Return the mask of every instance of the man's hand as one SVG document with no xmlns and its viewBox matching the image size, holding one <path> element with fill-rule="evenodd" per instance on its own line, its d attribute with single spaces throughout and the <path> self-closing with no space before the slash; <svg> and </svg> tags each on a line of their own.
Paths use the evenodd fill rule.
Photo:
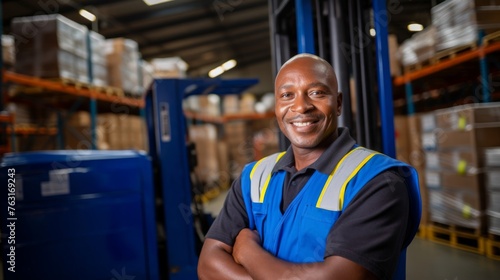
<svg viewBox="0 0 500 280">
<path fill-rule="evenodd" d="M 261 241 L 258 232 L 254 230 L 253 231 L 247 228 L 245 228 L 239 232 L 233 247 L 233 257 L 236 263 L 241 264 L 242 258 L 249 255 L 251 250 L 256 246 L 261 247 Z"/>
</svg>

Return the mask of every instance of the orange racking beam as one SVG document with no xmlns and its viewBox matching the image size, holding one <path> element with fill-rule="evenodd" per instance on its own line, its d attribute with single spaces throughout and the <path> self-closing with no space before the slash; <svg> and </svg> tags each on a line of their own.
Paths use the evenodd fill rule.
<svg viewBox="0 0 500 280">
<path fill-rule="evenodd" d="M 144 100 L 140 99 L 133 99 L 125 97 L 109 96 L 102 93 L 94 89 L 90 85 L 90 88 L 77 88 L 73 85 L 67 85 L 57 81 L 52 81 L 20 74 L 7 71 L 3 71 L 3 82 L 7 84 L 9 82 L 21 85 L 39 87 L 44 89 L 67 94 L 95 99 L 112 103 L 116 103 L 140 108 L 144 108 Z"/>
<path fill-rule="evenodd" d="M 412 81 L 447 69 L 454 66 L 473 59 L 478 58 L 482 58 L 486 55 L 493 52 L 500 50 L 500 42 L 496 43 L 473 50 L 456 55 L 453 59 L 444 60 L 433 65 L 427 66 L 419 70 L 414 71 L 403 75 L 394 79 L 394 86 L 401 86 L 407 83 Z"/>
</svg>

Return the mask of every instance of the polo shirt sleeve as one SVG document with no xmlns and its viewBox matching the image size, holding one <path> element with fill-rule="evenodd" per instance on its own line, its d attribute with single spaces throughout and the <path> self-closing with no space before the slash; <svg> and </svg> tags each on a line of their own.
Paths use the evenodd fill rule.
<svg viewBox="0 0 500 280">
<path fill-rule="evenodd" d="M 241 175 L 233 183 L 226 197 L 223 207 L 208 231 L 205 237 L 220 241 L 230 246 L 234 246 L 235 239 L 240 231 L 244 228 L 249 228 L 249 221 L 242 193 L 241 184 Z"/>
<path fill-rule="evenodd" d="M 404 179 L 392 169 L 378 175 L 370 181 L 363 187 L 346 208 L 330 231 L 327 240 L 325 258 L 334 255 L 346 258 L 364 267 L 373 273 L 380 279 L 391 279 L 396 268 L 398 259 L 406 236 L 409 213 L 409 194 Z"/>
</svg>

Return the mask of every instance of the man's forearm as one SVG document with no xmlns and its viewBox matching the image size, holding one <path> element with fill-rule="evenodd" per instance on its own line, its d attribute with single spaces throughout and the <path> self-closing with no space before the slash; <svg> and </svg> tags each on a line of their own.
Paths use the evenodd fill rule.
<svg viewBox="0 0 500 280">
<path fill-rule="evenodd" d="M 321 263 L 315 263 L 299 264 L 287 262 L 272 255 L 260 247 L 254 247 L 250 250 L 246 250 L 246 255 L 238 257 L 238 260 L 254 280 L 267 279 L 319 279 L 321 267 L 325 264 Z"/>
<path fill-rule="evenodd" d="M 210 280 L 212 279 L 217 280 L 252 279 L 244 267 L 235 262 L 231 254 L 231 249 L 230 247 L 215 240 L 207 239 L 204 245 L 200 256 L 198 268 L 198 278 L 204 280 Z"/>
<path fill-rule="evenodd" d="M 327 257 L 323 262 L 305 263 L 291 263 L 278 258 L 268 252 L 262 248 L 257 234 L 249 230 L 242 230 L 238 236 L 234 248 L 233 256 L 236 262 L 242 265 L 253 280 L 268 279 L 308 279 L 319 280 L 323 279 L 348 280 L 360 280 L 375 279 L 373 274 L 358 264 L 339 256 L 333 256 Z"/>
</svg>

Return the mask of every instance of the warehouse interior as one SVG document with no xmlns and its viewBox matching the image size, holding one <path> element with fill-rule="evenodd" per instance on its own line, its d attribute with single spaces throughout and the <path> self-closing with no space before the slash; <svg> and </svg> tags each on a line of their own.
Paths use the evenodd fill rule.
<svg viewBox="0 0 500 280">
<path fill-rule="evenodd" d="M 227 192 L 246 164 L 284 150 L 291 144 L 276 126 L 274 80 L 281 65 L 296 53 L 314 53 L 331 63 L 338 76 L 339 90 L 344 94 L 341 122 L 361 146 L 387 154 L 414 167 L 418 172 L 422 210 L 418 231 L 407 252 L 407 279 L 497 279 L 500 271 L 500 0 L 491 0 L 167 0 L 4 0 L 0 1 L 2 45 L 0 95 L 0 180 L 8 185 L 1 192 L 2 206 L 1 253 L 1 279 L 198 279 L 196 268 L 205 233 L 223 206 Z"/>
</svg>

